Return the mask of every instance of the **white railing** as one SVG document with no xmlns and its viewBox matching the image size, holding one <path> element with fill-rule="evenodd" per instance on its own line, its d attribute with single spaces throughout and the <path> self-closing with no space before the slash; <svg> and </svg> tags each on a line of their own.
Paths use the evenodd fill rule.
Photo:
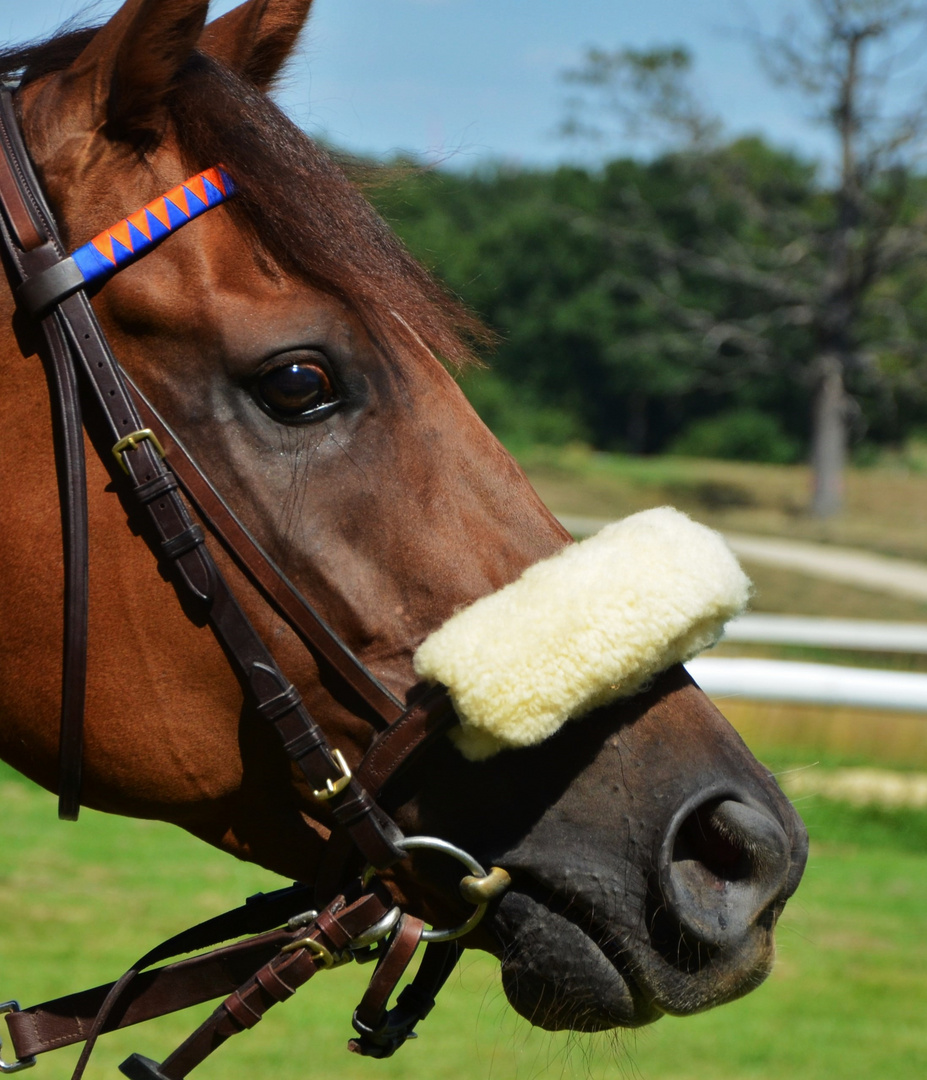
<svg viewBox="0 0 927 1080">
<path fill-rule="evenodd" d="M 806 645 L 824 648 L 839 648 L 868 651 L 915 653 L 927 653 L 927 624 L 918 624 L 764 614 L 750 614 L 731 621 L 726 627 L 723 640 L 728 641 Z"/>
<path fill-rule="evenodd" d="M 718 657 L 706 654 L 691 661 L 685 666 L 710 698 L 739 697 L 757 700 L 927 713 L 927 674 L 878 669 L 865 669 L 815 663 L 748 658 Z M 751 615 L 732 621 L 725 634 L 724 641 L 789 644 L 884 652 L 927 653 L 927 625 L 764 615 Z"/>
</svg>

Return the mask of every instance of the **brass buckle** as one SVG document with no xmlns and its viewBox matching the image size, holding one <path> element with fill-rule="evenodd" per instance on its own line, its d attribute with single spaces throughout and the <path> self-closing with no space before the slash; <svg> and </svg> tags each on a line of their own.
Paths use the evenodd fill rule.
<svg viewBox="0 0 927 1080">
<path fill-rule="evenodd" d="M 319 801 L 325 801 L 340 793 L 349 783 L 352 778 L 352 773 L 339 749 L 332 749 L 332 756 L 341 773 L 336 779 L 327 779 L 325 788 L 320 790 L 312 790 L 313 797 Z"/>
<path fill-rule="evenodd" d="M 326 947 L 314 938 L 308 936 L 292 942 L 281 948 L 281 953 L 290 953 L 305 948 L 317 958 L 322 968 L 327 970 L 345 963 L 349 961 L 350 957 L 342 954 L 334 954 Z"/>
<path fill-rule="evenodd" d="M 32 1067 L 36 1064 L 36 1058 L 32 1055 L 12 1063 L 8 1063 L 0 1059 L 0 1074 L 14 1073 Z M 15 1000 L 10 1000 L 5 1002 L 0 1003 L 0 1015 L 12 1012 L 20 1012 L 20 1003 Z M 0 1048 L 2 1048 L 2 1039 L 0 1039 Z"/>
<path fill-rule="evenodd" d="M 123 457 L 124 453 L 136 449 L 140 443 L 147 440 L 152 443 L 155 451 L 162 460 L 165 456 L 165 452 L 156 435 L 150 428 L 144 428 L 131 433 L 120 440 L 112 447 L 112 452 L 125 474 L 129 473 L 128 467 Z"/>
</svg>

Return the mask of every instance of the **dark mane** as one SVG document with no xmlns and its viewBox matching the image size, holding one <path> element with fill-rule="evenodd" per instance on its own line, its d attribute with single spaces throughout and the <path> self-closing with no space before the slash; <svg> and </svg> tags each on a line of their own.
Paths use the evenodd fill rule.
<svg viewBox="0 0 927 1080">
<path fill-rule="evenodd" d="M 0 79 L 11 82 L 29 82 L 65 68 L 80 54 L 100 27 L 85 24 L 82 15 L 78 14 L 63 25 L 54 36 L 18 45 L 8 46 L 0 51 Z"/>
<path fill-rule="evenodd" d="M 221 162 L 235 180 L 238 193 L 229 205 L 246 232 L 286 270 L 343 299 L 357 311 L 381 345 L 391 352 L 416 336 L 447 362 L 457 366 L 473 360 L 469 341 L 487 342 L 490 336 L 480 322 L 442 288 L 409 253 L 348 178 L 343 167 L 287 118 L 269 98 L 207 57 L 197 54 L 185 68 L 169 103 L 182 154 L 191 173 Z M 48 40 L 0 52 L 0 76 L 29 82 L 65 67 L 78 56 L 95 32 L 94 28 L 67 29 Z"/>
</svg>

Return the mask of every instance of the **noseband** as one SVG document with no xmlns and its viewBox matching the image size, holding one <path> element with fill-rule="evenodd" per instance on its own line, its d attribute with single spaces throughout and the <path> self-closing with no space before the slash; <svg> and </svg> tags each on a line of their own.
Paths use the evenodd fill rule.
<svg viewBox="0 0 927 1080">
<path fill-rule="evenodd" d="M 505 888 L 504 870 L 488 875 L 470 856 L 443 841 L 405 836 L 379 802 L 385 787 L 423 748 L 456 721 L 444 689 L 418 690 L 406 707 L 365 666 L 301 595 L 230 510 L 170 429 L 119 367 L 88 300 L 87 287 L 99 284 L 191 220 L 234 195 L 234 181 L 219 166 L 206 170 L 154 201 L 67 256 L 20 136 L 10 90 L 0 92 L 0 231 L 19 309 L 41 327 L 43 358 L 50 372 L 65 553 L 65 610 L 60 752 L 59 816 L 75 820 L 78 814 L 87 645 L 88 544 L 81 387 L 88 391 L 112 441 L 114 482 L 146 520 L 156 557 L 171 566 L 173 579 L 196 620 L 209 624 L 255 712 L 277 732 L 284 750 L 337 825 L 322 876 L 329 894 L 315 901 L 308 885 L 279 890 L 182 933 L 143 957 L 116 983 L 25 1010 L 12 1001 L 3 1005 L 18 1060 L 0 1064 L 1 1072 L 23 1069 L 45 1050 L 84 1040 L 86 1045 L 74 1076 L 80 1076 L 97 1034 L 224 994 L 230 995 L 187 1041 L 160 1065 L 134 1054 L 120 1068 L 134 1080 L 179 1080 L 228 1036 L 257 1022 L 270 1005 L 285 998 L 317 971 L 352 958 L 378 959 L 370 986 L 355 1014 L 355 1052 L 385 1057 L 399 1047 L 429 1008 L 460 953 L 455 939 L 472 929 L 491 897 Z M 361 765 L 353 773 L 338 748 L 332 747 L 246 616 L 213 559 L 181 491 L 211 533 L 317 659 L 336 671 L 375 730 Z M 426 931 L 421 921 L 398 911 L 377 876 L 423 845 L 443 852 L 468 869 L 463 895 L 476 905 L 474 915 L 454 931 Z M 421 939 L 432 939 L 418 974 L 390 1011 L 386 1003 Z M 177 955 L 211 948 L 199 957 L 144 971 Z M 345 885 L 346 865 L 358 862 L 369 870 Z M 258 935 L 217 950 L 214 946 L 245 934 Z"/>
</svg>

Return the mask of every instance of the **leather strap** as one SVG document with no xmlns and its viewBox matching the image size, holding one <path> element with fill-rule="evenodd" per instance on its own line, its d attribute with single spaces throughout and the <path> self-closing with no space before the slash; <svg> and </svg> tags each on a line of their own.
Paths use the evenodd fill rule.
<svg viewBox="0 0 927 1080">
<path fill-rule="evenodd" d="M 387 910 L 384 906 L 374 919 L 376 897 L 365 896 L 347 907 L 341 897 L 319 915 L 309 933 L 305 931 L 291 945 L 309 936 L 316 945 L 278 953 L 238 988 L 160 1065 L 135 1054 L 119 1067 L 132 1080 L 180 1080 L 230 1037 L 257 1024 L 274 1004 L 287 998 L 329 962 L 315 950 L 322 945 L 336 961 L 358 935 L 375 923 Z"/>
<path fill-rule="evenodd" d="M 309 649 L 324 659 L 369 706 L 377 727 L 386 727 L 402 715 L 404 706 L 361 662 L 306 600 L 241 522 L 197 465 L 179 438 L 130 377 L 126 376 L 145 426 L 155 431 L 170 460 L 172 469 L 184 492 L 201 518 L 252 583 L 294 630 Z"/>
<path fill-rule="evenodd" d="M 64 573 L 63 661 L 59 747 L 59 818 L 76 821 L 80 803 L 88 622 L 88 552 L 86 486 L 82 416 L 76 375 L 62 324 L 54 313 L 40 320 L 45 342 L 56 443 L 56 462 L 63 533 Z M 4 243 L 21 281 L 57 265 L 64 253 L 52 229 L 47 228 L 40 204 L 26 201 L 26 192 L 36 189 L 7 91 L 0 96 L 0 196 L 6 221 L 1 223 Z"/>
<path fill-rule="evenodd" d="M 434 739 L 448 731 L 458 720 L 446 688 L 442 686 L 421 687 L 402 716 L 374 739 L 356 773 L 359 782 L 376 800 L 382 794 L 387 783 L 407 767 Z"/>
<path fill-rule="evenodd" d="M 128 1026 L 229 993 L 242 983 L 259 967 L 275 955 L 286 941 L 286 932 L 278 930 L 258 938 L 224 947 L 205 958 L 198 957 L 137 974 L 125 988 L 101 1030 L 105 1032 Z M 106 984 L 7 1014 L 6 1019 L 13 1047 L 19 1060 L 86 1040 L 107 997 L 116 984 Z"/>
<path fill-rule="evenodd" d="M 122 982 L 121 992 L 95 1034 L 129 1026 L 224 995 L 234 994 L 252 983 L 255 973 L 268 965 L 281 964 L 280 957 L 307 954 L 306 947 L 283 954 L 282 950 L 309 937 L 331 950 L 343 951 L 351 940 L 376 923 L 390 910 L 393 902 L 386 891 L 377 887 L 348 904 L 343 896 L 332 902 L 333 915 L 323 912 L 316 921 L 297 928 L 276 929 L 204 954 L 148 971 L 139 971 L 146 958 L 141 959 L 120 982 L 99 986 L 6 1015 L 12 1045 L 19 1060 L 89 1039 L 105 1001 Z"/>
<path fill-rule="evenodd" d="M 353 1026 L 361 1034 L 376 1032 L 381 1028 L 386 1018 L 389 998 L 403 975 L 420 943 L 424 927 L 423 921 L 404 913 L 389 943 L 378 962 L 375 970 L 361 1001 L 355 1010 L 353 1017 Z"/>
<path fill-rule="evenodd" d="M 27 186 L 14 173 L 14 161 L 23 160 L 14 150 L 11 140 L 18 137 L 18 127 L 12 110 L 4 107 L 2 129 L 0 136 L 3 146 L 3 155 L 6 160 L 4 168 L 0 169 L 0 197 L 8 224 L 13 233 L 17 248 L 23 252 L 29 252 L 45 242 L 46 236 L 40 231 L 35 214 L 26 201 L 24 193 Z M 3 95 L 7 100 L 10 95 Z M 14 122 L 9 122 L 11 116 Z"/>
<path fill-rule="evenodd" d="M 415 1026 L 428 1015 L 435 1005 L 435 998 L 458 962 L 463 950 L 457 941 L 447 942 L 432 942 L 427 945 L 420 966 L 413 979 L 399 994 L 395 1006 L 387 1012 L 386 1002 L 393 987 L 385 988 L 387 993 L 380 995 L 380 1012 L 369 1016 L 366 1022 L 360 1015 L 360 1008 L 354 1012 L 353 1023 L 359 1037 L 348 1042 L 348 1049 L 356 1054 L 378 1058 L 389 1057 L 410 1038 L 415 1038 Z"/>
</svg>

